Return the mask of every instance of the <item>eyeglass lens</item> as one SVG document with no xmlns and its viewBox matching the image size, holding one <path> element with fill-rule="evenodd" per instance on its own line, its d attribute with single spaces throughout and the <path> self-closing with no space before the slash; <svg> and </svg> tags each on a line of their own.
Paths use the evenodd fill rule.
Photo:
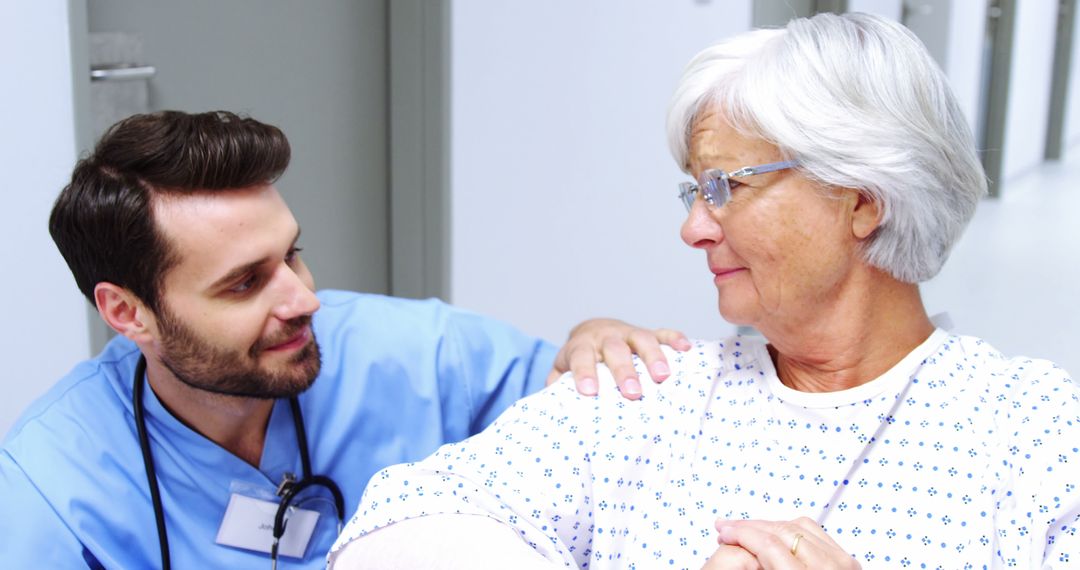
<svg viewBox="0 0 1080 570">
<path fill-rule="evenodd" d="M 727 176 L 723 171 L 711 169 L 703 173 L 697 184 L 687 182 L 679 183 L 680 190 L 679 195 L 688 212 L 692 209 L 696 196 L 700 193 L 709 206 L 713 208 L 719 208 L 725 204 L 729 195 Z"/>
</svg>

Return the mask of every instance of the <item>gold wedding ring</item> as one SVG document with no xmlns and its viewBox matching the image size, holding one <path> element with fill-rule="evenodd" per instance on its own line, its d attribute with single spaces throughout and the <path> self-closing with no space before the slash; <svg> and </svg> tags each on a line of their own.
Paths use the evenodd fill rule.
<svg viewBox="0 0 1080 570">
<path fill-rule="evenodd" d="M 798 533 L 795 535 L 790 548 L 790 552 L 792 556 L 796 556 L 797 550 L 800 543 L 804 534 Z"/>
</svg>

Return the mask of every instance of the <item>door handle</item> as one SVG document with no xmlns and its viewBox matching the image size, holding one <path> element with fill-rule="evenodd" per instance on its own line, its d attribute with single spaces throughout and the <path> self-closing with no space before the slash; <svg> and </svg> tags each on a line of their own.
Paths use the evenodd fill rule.
<svg viewBox="0 0 1080 570">
<path fill-rule="evenodd" d="M 109 81 L 124 80 L 147 79 L 154 77 L 157 69 L 153 66 L 122 66 L 108 66 L 92 67 L 90 73 L 91 81 Z"/>
</svg>

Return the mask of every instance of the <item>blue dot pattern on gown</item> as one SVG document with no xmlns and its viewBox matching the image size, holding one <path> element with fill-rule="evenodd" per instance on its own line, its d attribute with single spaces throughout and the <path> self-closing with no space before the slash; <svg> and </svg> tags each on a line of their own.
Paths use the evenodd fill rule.
<svg viewBox="0 0 1080 570">
<path fill-rule="evenodd" d="M 1080 390 L 1065 371 L 1047 361 L 1005 357 L 980 339 L 936 333 L 883 376 L 854 389 L 830 393 L 798 393 L 779 382 L 762 338 L 738 337 L 719 342 L 698 342 L 686 353 L 667 352 L 673 375 L 659 386 L 645 380 L 642 400 L 623 400 L 608 373 L 597 398 L 579 396 L 568 379 L 517 403 L 483 433 L 459 444 L 446 445 L 422 462 L 391 467 L 375 475 L 334 550 L 367 532 L 404 519 L 436 513 L 480 514 L 505 522 L 548 559 L 579 568 L 700 568 L 716 548 L 716 518 L 789 520 L 804 516 L 818 520 L 835 541 L 867 568 L 1065 568 L 1080 564 L 1080 492 Z"/>
</svg>

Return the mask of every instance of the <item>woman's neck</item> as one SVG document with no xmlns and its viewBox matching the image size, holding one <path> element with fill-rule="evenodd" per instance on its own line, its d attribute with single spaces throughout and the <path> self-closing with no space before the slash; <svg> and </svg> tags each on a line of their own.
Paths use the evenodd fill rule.
<svg viewBox="0 0 1080 570">
<path fill-rule="evenodd" d="M 770 343 L 769 350 L 779 378 L 786 385 L 797 390 L 809 392 L 829 392 L 852 388 L 873 380 L 890 369 L 930 336 L 935 328 L 927 315 L 917 285 L 900 282 L 877 270 L 868 270 L 862 279 L 849 284 L 849 289 L 836 295 L 830 306 L 814 307 L 806 318 L 793 322 L 789 319 L 774 327 L 765 322 L 760 329 Z"/>
</svg>

